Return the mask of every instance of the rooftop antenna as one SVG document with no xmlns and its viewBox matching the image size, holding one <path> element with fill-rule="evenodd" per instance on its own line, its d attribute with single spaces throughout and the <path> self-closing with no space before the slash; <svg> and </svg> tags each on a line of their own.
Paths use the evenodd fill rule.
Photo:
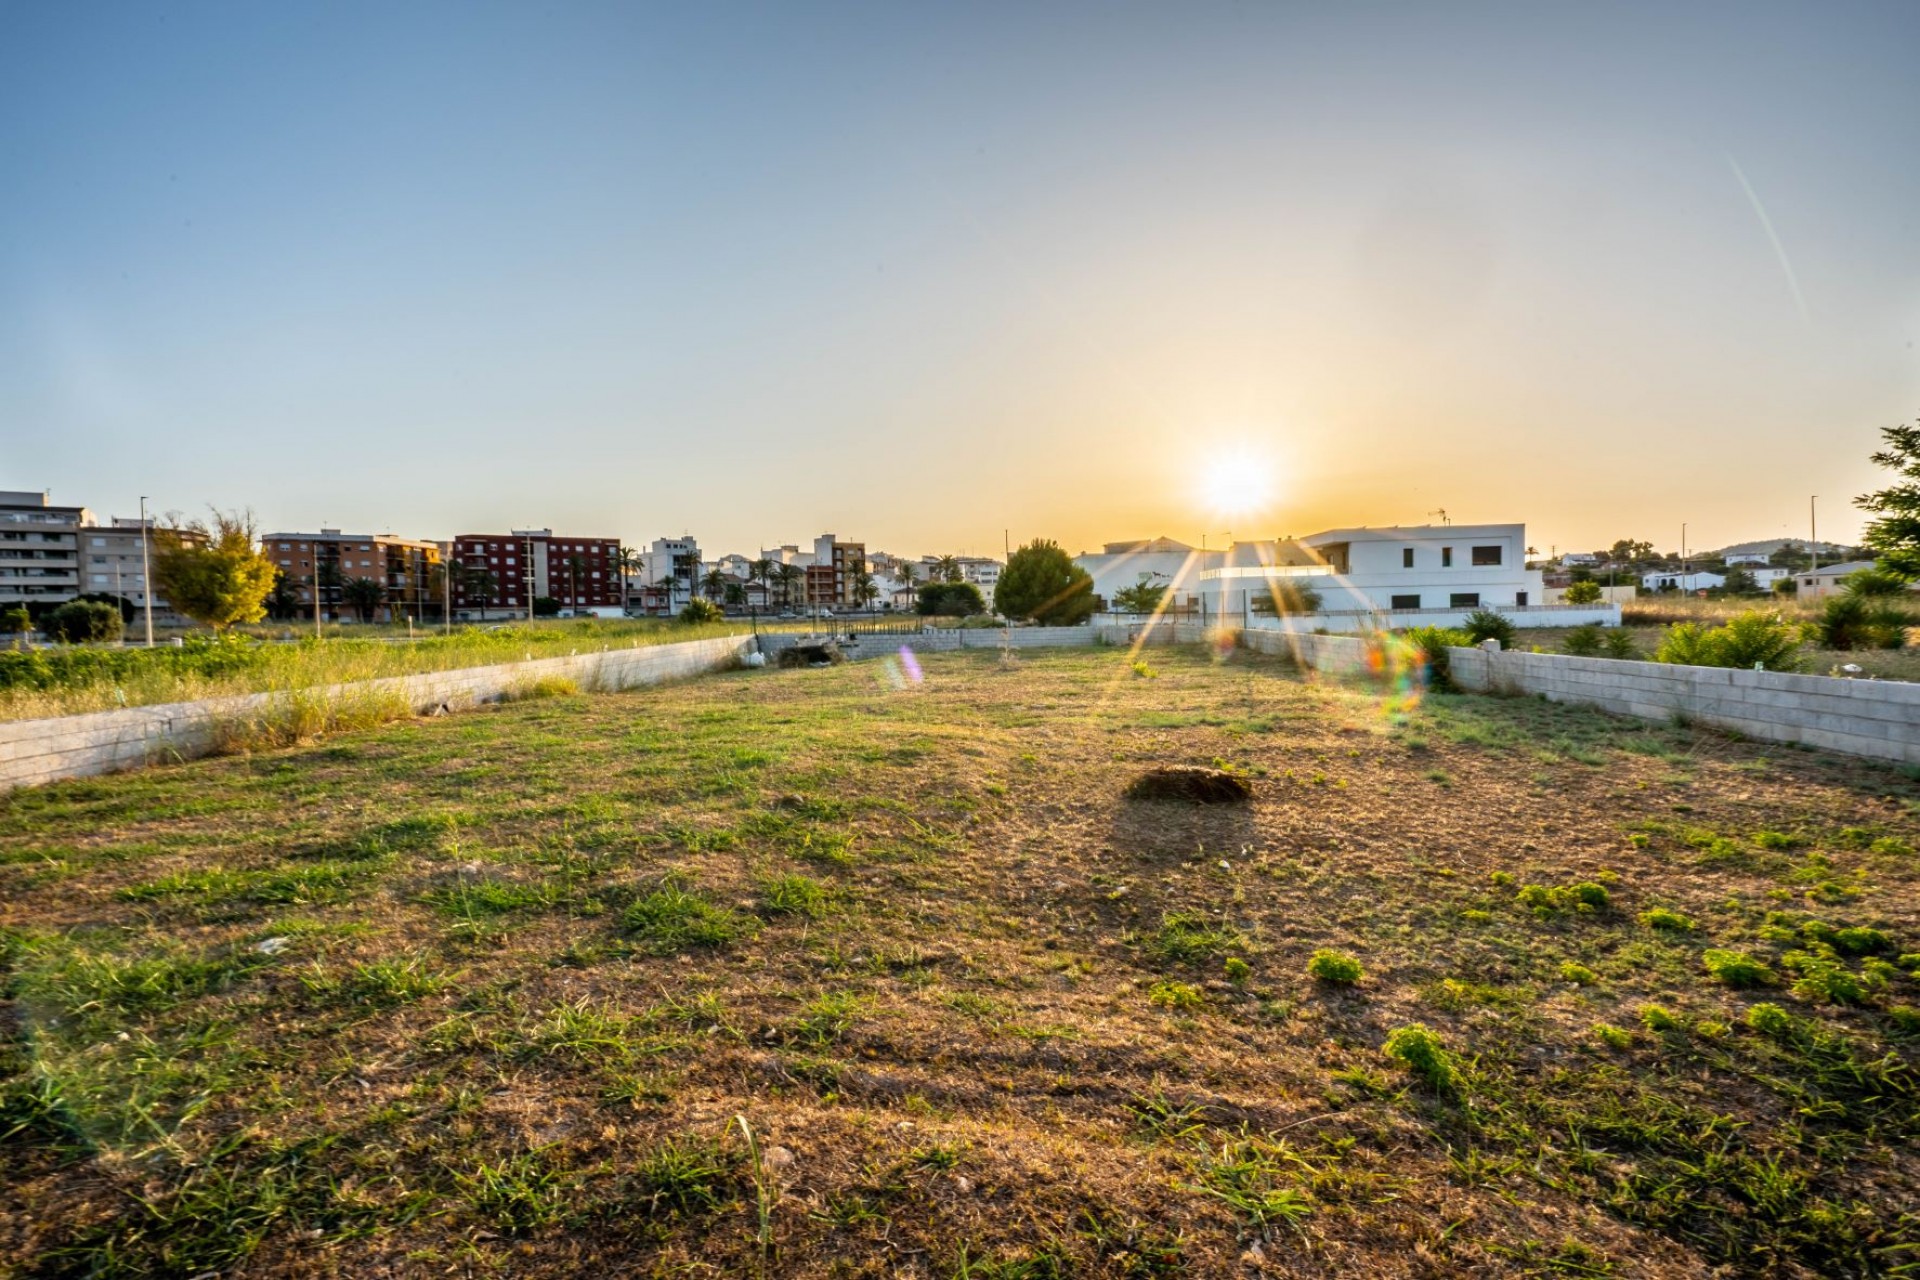
<svg viewBox="0 0 1920 1280">
<path fill-rule="evenodd" d="M 1444 507 L 1427 513 L 1430 516 L 1438 515 L 1441 518 L 1443 526 L 1447 526 L 1451 523 L 1448 515 Z"/>
</svg>

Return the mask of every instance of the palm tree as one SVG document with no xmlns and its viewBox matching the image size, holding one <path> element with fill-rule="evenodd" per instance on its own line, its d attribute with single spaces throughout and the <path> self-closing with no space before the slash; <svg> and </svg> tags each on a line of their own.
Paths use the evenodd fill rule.
<svg viewBox="0 0 1920 1280">
<path fill-rule="evenodd" d="M 585 567 L 585 561 L 578 554 L 569 556 L 567 560 L 570 576 L 570 608 L 577 613 L 579 605 L 578 584 L 578 575 Z"/>
<path fill-rule="evenodd" d="M 874 575 L 863 567 L 852 576 L 851 593 L 856 604 L 864 608 L 869 606 L 880 595 L 880 591 L 874 579 Z"/>
<path fill-rule="evenodd" d="M 911 562 L 900 560 L 896 566 L 896 574 L 909 598 L 909 608 L 917 597 L 916 568 Z"/>
<path fill-rule="evenodd" d="M 963 581 L 963 574 L 957 557 L 948 554 L 937 557 L 933 566 L 930 578 L 952 584 Z"/>
<path fill-rule="evenodd" d="M 361 576 L 347 580 L 342 589 L 343 601 L 356 609 L 363 623 L 371 623 L 377 610 L 386 602 L 387 591 L 385 585 L 376 579 Z"/>
<path fill-rule="evenodd" d="M 706 596 L 710 599 L 718 600 L 722 597 L 730 580 L 728 575 L 717 566 L 709 570 L 701 577 L 701 586 Z"/>
<path fill-rule="evenodd" d="M 486 609 L 498 585 L 498 579 L 491 569 L 483 566 L 467 574 L 467 582 L 479 599 L 481 621 L 486 621 Z"/>
<path fill-rule="evenodd" d="M 746 591 L 744 586 L 738 582 L 730 581 L 725 584 L 724 592 L 726 605 L 730 608 L 738 609 L 744 607 L 746 603 Z"/>
<path fill-rule="evenodd" d="M 641 553 L 635 548 L 620 543 L 616 550 L 615 565 L 620 576 L 621 590 L 621 604 L 624 611 L 627 603 L 628 579 L 638 573 L 642 567 L 643 562 Z"/>
<path fill-rule="evenodd" d="M 805 579 L 804 571 L 798 566 L 791 564 L 783 564 L 774 572 L 780 585 L 783 603 L 789 607 L 793 605 L 794 586 Z"/>
</svg>

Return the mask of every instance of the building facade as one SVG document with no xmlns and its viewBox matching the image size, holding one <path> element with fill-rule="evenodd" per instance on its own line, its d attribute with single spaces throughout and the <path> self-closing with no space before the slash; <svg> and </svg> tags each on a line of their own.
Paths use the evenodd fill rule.
<svg viewBox="0 0 1920 1280">
<path fill-rule="evenodd" d="M 385 622 L 439 617 L 442 608 L 441 547 L 435 542 L 402 538 L 393 534 L 347 534 L 335 528 L 312 532 L 272 532 L 261 536 L 261 549 L 292 585 L 302 614 L 311 617 L 317 605 L 323 618 Z M 379 603 L 359 603 L 358 581 L 371 581 L 380 587 Z"/>
<path fill-rule="evenodd" d="M 1260 612 L 1268 592 L 1283 581 L 1313 590 L 1320 596 L 1319 612 L 1396 612 L 1540 606 L 1545 602 L 1541 571 L 1527 568 L 1524 524 L 1488 524 L 1337 529 L 1276 543 L 1234 544 L 1220 566 L 1200 572 L 1201 595 L 1205 611 L 1227 616 Z"/>
<path fill-rule="evenodd" d="M 93 524 L 92 514 L 86 507 L 54 506 L 44 492 L 0 491 L 0 606 L 29 605 L 39 607 L 60 604 L 82 593 L 81 530 Z"/>
<path fill-rule="evenodd" d="M 527 617 L 537 599 L 551 599 L 565 612 L 620 610 L 625 606 L 625 591 L 619 562 L 621 545 L 617 538 L 557 535 L 549 528 L 457 536 L 452 542 L 452 590 L 455 612 L 483 620 L 496 614 Z"/>
<path fill-rule="evenodd" d="M 1164 607 L 1176 610 L 1198 609 L 1201 602 L 1201 573 L 1220 566 L 1225 553 L 1218 549 L 1206 552 L 1165 536 L 1148 539 L 1104 543 L 1103 551 L 1084 553 L 1073 561 L 1093 578 L 1094 593 L 1102 608 L 1113 608 L 1116 594 L 1122 590 L 1142 586 L 1164 587 Z"/>
<path fill-rule="evenodd" d="M 815 539 L 812 557 L 805 565 L 805 602 L 810 607 L 856 607 L 861 603 L 856 592 L 867 570 L 865 544 L 841 540 L 832 534 L 824 534 Z"/>
<path fill-rule="evenodd" d="M 702 568 L 701 554 L 696 540 L 689 535 L 678 538 L 657 538 L 640 557 L 641 563 L 637 584 L 628 594 L 627 611 L 656 615 L 676 614 L 685 607 L 698 592 Z"/>
</svg>

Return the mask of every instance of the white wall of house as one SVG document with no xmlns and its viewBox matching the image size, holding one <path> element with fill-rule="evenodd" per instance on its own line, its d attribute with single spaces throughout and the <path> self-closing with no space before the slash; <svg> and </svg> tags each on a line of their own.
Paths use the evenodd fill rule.
<svg viewBox="0 0 1920 1280">
<path fill-rule="evenodd" d="M 1724 575 L 1703 571 L 1683 572 L 1676 570 L 1663 570 L 1642 574 L 1641 585 L 1644 590 L 1653 591 L 1672 589 L 1684 592 L 1713 589 L 1725 586 Z"/>
<path fill-rule="evenodd" d="M 1169 587 L 1169 604 L 1198 607 L 1201 589 L 1200 575 L 1204 568 L 1218 567 L 1223 558 L 1223 552 L 1217 550 L 1204 553 L 1196 549 L 1182 548 L 1177 550 L 1152 550 L 1088 553 L 1075 558 L 1074 563 L 1092 576 L 1094 593 L 1111 606 L 1117 591 L 1145 584 Z"/>
<path fill-rule="evenodd" d="M 1340 529 L 1314 534 L 1298 541 L 1328 561 L 1321 566 L 1211 567 L 1199 577 L 1207 612 L 1228 615 L 1246 615 L 1278 579 L 1291 580 L 1319 592 L 1323 611 L 1394 611 L 1530 607 L 1544 604 L 1542 573 L 1526 567 L 1524 524 L 1503 524 Z"/>
</svg>

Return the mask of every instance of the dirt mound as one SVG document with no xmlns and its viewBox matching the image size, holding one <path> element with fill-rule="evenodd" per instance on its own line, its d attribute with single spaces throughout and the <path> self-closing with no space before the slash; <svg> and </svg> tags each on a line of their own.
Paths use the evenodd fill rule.
<svg viewBox="0 0 1920 1280">
<path fill-rule="evenodd" d="M 1128 785 L 1125 794 L 1128 799 L 1156 801 L 1182 801 L 1202 804 L 1237 803 L 1252 800 L 1252 788 L 1241 776 L 1217 769 L 1194 766 L 1170 766 L 1147 771 Z"/>
</svg>

